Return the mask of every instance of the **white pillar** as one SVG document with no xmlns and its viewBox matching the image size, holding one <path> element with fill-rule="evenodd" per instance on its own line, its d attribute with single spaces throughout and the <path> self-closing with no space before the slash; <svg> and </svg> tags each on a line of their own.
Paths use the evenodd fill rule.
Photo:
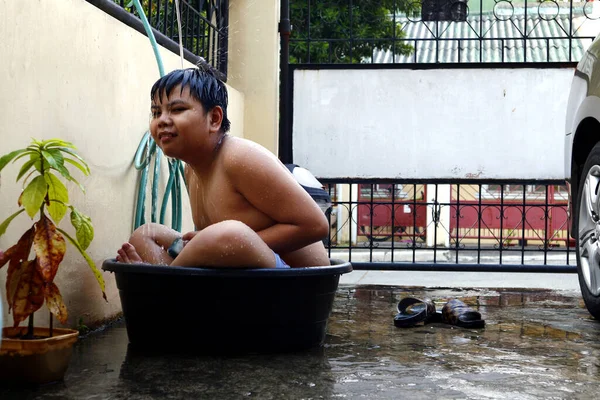
<svg viewBox="0 0 600 400">
<path fill-rule="evenodd" d="M 355 246 L 357 242 L 358 220 L 358 206 L 358 204 L 351 205 L 351 218 L 350 222 L 351 230 L 351 244 Z M 354 202 L 358 202 L 358 197 L 359 193 L 358 188 L 359 184 L 351 184 L 351 198 Z"/>
<path fill-rule="evenodd" d="M 440 203 L 445 204 L 449 204 L 451 195 L 451 185 L 437 185 L 437 195 L 436 192 L 436 185 L 427 185 L 427 202 L 429 205 L 427 212 L 427 230 L 426 243 L 428 247 L 433 247 L 435 244 L 449 247 L 450 243 L 450 206 L 448 205 L 440 206 Z M 437 237 L 435 232 L 436 226 L 433 221 L 433 211 L 439 211 L 439 220 L 437 228 Z M 437 201 L 437 206 L 433 204 L 436 199 Z"/>
</svg>

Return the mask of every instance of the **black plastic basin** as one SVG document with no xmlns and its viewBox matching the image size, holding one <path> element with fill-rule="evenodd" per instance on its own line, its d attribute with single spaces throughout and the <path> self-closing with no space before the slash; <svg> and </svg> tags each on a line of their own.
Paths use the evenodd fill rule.
<svg viewBox="0 0 600 400">
<path fill-rule="evenodd" d="M 103 262 L 103 269 L 115 273 L 130 344 L 135 347 L 159 350 L 178 349 L 214 353 L 248 351 L 290 351 L 320 346 L 325 338 L 326 326 L 331 310 L 340 275 L 352 271 L 351 263 L 338 260 L 331 260 L 331 266 L 321 267 L 282 269 L 236 269 L 190 268 L 120 263 L 112 259 Z"/>
</svg>

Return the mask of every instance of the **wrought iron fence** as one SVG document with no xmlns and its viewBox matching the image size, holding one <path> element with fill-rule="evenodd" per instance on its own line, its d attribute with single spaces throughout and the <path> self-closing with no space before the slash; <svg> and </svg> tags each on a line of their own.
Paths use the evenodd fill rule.
<svg viewBox="0 0 600 400">
<path fill-rule="evenodd" d="M 553 0 L 359 0 L 292 0 L 291 7 L 292 32 L 290 40 L 290 62 L 294 64 L 346 64 L 369 63 L 379 64 L 430 63 L 484 63 L 571 62 L 578 61 L 589 44 L 600 31 L 600 5 L 599 1 Z"/>
<path fill-rule="evenodd" d="M 396 180 L 334 180 L 322 179 L 333 200 L 332 212 L 329 216 L 330 234 L 327 242 L 330 257 L 351 260 L 355 269 L 408 269 L 541 272 L 575 272 L 575 259 L 574 243 L 569 230 L 566 189 L 562 181 L 476 182 L 472 181 L 432 182 L 412 182 Z"/>
<path fill-rule="evenodd" d="M 227 73 L 228 31 L 228 13 L 229 9 L 228 0 L 180 0 L 179 4 L 181 19 L 181 32 L 183 47 L 192 53 L 203 58 L 226 77 Z M 179 30 L 176 15 L 176 6 L 174 0 L 142 0 L 141 4 L 151 26 L 175 42 L 179 44 Z M 137 12 L 131 0 L 111 0 L 132 14 L 139 17 Z"/>
</svg>

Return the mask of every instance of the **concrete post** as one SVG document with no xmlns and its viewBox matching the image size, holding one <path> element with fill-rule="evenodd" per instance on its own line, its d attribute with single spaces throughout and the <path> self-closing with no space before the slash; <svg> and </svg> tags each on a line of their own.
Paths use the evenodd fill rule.
<svg viewBox="0 0 600 400">
<path fill-rule="evenodd" d="M 427 211 L 427 231 L 426 242 L 428 247 L 433 247 L 435 244 L 449 247 L 450 241 L 450 206 L 446 205 L 442 206 L 438 204 L 449 204 L 451 193 L 451 185 L 438 185 L 436 194 L 436 185 L 427 185 L 427 203 L 430 204 Z M 437 235 L 436 232 L 436 225 L 433 219 L 433 212 L 439 211 L 437 230 Z M 435 200 L 437 200 L 437 204 L 433 204 Z"/>
<path fill-rule="evenodd" d="M 229 17 L 228 84 L 244 94 L 245 105 L 244 116 L 244 137 L 260 144 L 276 154 L 278 149 L 279 55 L 279 36 L 278 32 L 279 12 L 279 0 L 230 0 Z"/>
</svg>

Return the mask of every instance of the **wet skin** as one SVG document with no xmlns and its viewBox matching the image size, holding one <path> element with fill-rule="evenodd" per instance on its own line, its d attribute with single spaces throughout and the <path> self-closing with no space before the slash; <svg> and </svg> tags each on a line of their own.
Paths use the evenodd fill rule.
<svg viewBox="0 0 600 400">
<path fill-rule="evenodd" d="M 274 251 L 292 267 L 329 265 L 327 254 L 320 240 L 327 234 L 327 221 L 320 209 L 277 158 L 261 146 L 247 140 L 226 136 L 220 129 L 224 113 L 218 105 L 206 113 L 201 103 L 193 98 L 187 89 L 176 87 L 168 97 L 155 98 L 152 105 L 151 135 L 166 155 L 186 162 L 185 173 L 188 184 L 193 221 L 198 230 L 184 234 L 185 247 L 174 260 L 165 251 L 180 234 L 163 226 L 151 224 L 140 227 L 118 252 L 118 261 L 185 266 L 238 266 L 275 267 Z"/>
</svg>

